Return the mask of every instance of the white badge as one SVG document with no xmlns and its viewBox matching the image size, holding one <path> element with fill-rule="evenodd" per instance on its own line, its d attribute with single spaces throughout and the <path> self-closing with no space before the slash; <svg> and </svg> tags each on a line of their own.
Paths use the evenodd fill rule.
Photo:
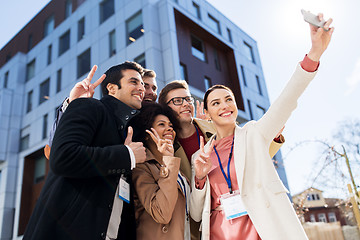
<svg viewBox="0 0 360 240">
<path fill-rule="evenodd" d="M 230 194 L 231 193 L 224 194 L 220 196 L 220 199 L 221 205 L 224 211 L 226 219 L 229 220 L 237 218 L 243 216 L 247 214 L 245 207 L 241 198 L 240 192 L 237 190 Z"/>
<path fill-rule="evenodd" d="M 123 177 L 123 175 L 120 179 L 119 184 L 119 198 L 127 203 L 130 203 L 130 189 L 129 185 Z"/>
</svg>

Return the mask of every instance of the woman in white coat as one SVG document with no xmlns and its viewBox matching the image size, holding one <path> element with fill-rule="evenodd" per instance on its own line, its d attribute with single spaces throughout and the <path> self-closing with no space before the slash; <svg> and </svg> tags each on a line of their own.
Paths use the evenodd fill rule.
<svg viewBox="0 0 360 240">
<path fill-rule="evenodd" d="M 309 52 L 301 63 L 297 66 L 294 74 L 281 94 L 262 118 L 257 121 L 251 121 L 242 127 L 235 125 L 238 112 L 234 96 L 230 89 L 221 85 L 215 85 L 206 92 L 204 99 L 205 112 L 215 125 L 217 131 L 215 135 L 192 156 L 193 168 L 192 191 L 190 201 L 190 214 L 195 221 L 201 221 L 202 240 L 215 239 L 249 239 L 277 240 L 308 239 L 287 196 L 287 190 L 282 183 L 269 156 L 268 150 L 273 137 L 284 125 L 297 105 L 297 100 L 314 77 L 318 66 L 320 57 L 328 46 L 334 29 L 329 27 L 332 21 L 331 19 L 326 22 L 324 29 L 310 25 L 312 46 Z M 323 15 L 319 14 L 318 18 L 322 21 Z"/>
</svg>

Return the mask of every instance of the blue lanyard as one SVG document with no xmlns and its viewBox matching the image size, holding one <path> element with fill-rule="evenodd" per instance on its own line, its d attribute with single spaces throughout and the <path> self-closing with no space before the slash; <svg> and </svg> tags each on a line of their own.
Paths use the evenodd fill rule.
<svg viewBox="0 0 360 240">
<path fill-rule="evenodd" d="M 180 178 L 181 184 L 178 179 L 177 182 L 184 193 L 185 197 L 185 201 L 186 205 L 185 204 L 186 210 L 186 216 L 188 221 L 189 214 L 188 212 L 187 201 L 186 186 L 180 174 L 178 172 L 178 177 Z"/>
<path fill-rule="evenodd" d="M 217 156 L 219 164 L 220 167 L 223 175 L 227 183 L 229 190 L 230 193 L 232 193 L 231 181 L 230 174 L 230 164 L 232 156 L 234 143 L 234 137 L 232 142 L 231 149 L 229 156 L 227 168 L 227 175 L 229 176 L 226 176 L 225 172 L 222 166 L 222 164 L 218 153 L 215 146 L 213 147 Z"/>
<path fill-rule="evenodd" d="M 199 147 L 200 149 L 200 136 L 198 128 L 194 125 L 196 130 L 197 136 Z"/>
</svg>

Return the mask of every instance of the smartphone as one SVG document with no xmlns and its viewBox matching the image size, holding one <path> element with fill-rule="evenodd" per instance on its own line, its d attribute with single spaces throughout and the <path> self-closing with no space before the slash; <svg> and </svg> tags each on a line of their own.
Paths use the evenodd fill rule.
<svg viewBox="0 0 360 240">
<path fill-rule="evenodd" d="M 308 11 L 305 11 L 303 8 L 301 11 L 304 18 L 304 22 L 305 21 L 313 25 L 313 26 L 324 28 L 325 21 L 323 20 L 324 21 L 319 21 L 318 16 Z"/>
</svg>

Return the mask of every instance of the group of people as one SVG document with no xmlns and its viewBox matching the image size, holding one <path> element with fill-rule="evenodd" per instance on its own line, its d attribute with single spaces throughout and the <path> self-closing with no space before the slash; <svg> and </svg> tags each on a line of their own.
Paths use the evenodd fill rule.
<svg viewBox="0 0 360 240">
<path fill-rule="evenodd" d="M 222 85 L 214 85 L 206 91 L 203 103 L 197 102 L 197 118 L 195 112 L 194 100 L 185 81 L 177 80 L 168 83 L 161 91 L 157 102 L 157 89 L 155 71 L 144 69 L 137 63 L 128 61 L 110 68 L 95 83 L 91 82 L 97 67 L 93 67 L 87 78 L 76 84 L 59 110 L 45 155 L 49 157 L 50 168 L 46 181 L 25 232 L 24 239 L 225 239 L 277 239 L 308 239 L 287 196 L 287 192 L 276 172 L 271 159 L 283 142 L 281 131 L 297 104 L 297 100 L 316 74 L 320 57 L 328 46 L 334 29 L 330 28 L 331 18 L 322 29 L 310 25 L 312 48 L 297 67 L 289 82 L 279 97 L 260 120 L 247 122 L 242 128 L 236 124 L 238 110 L 232 90 Z M 95 88 L 100 85 L 104 97 L 99 100 L 92 98 Z M 318 14 L 321 21 L 323 16 Z"/>
</svg>

